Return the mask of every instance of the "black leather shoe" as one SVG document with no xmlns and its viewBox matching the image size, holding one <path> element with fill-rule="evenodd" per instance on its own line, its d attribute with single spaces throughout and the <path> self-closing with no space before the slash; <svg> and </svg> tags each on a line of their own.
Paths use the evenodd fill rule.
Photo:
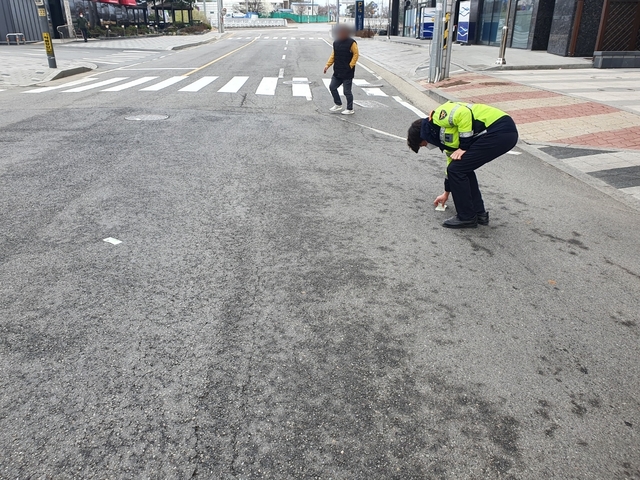
<svg viewBox="0 0 640 480">
<path fill-rule="evenodd" d="M 475 217 L 471 220 L 465 221 L 460 220 L 456 215 L 446 220 L 443 224 L 444 227 L 449 228 L 461 229 L 462 228 L 477 228 L 478 223 L 478 219 L 479 218 Z"/>
<path fill-rule="evenodd" d="M 483 225 L 488 225 L 489 223 L 489 212 L 486 212 L 485 210 L 485 212 L 477 214 L 477 218 L 478 224 Z"/>
</svg>

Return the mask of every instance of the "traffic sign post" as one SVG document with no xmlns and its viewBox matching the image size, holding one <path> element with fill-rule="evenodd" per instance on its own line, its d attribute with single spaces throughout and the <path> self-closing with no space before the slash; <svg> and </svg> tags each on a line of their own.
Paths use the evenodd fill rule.
<svg viewBox="0 0 640 480">
<path fill-rule="evenodd" d="M 47 56 L 49 68 L 57 68 L 56 60 L 50 33 L 47 12 L 44 0 L 35 0 L 42 36 Z"/>
</svg>

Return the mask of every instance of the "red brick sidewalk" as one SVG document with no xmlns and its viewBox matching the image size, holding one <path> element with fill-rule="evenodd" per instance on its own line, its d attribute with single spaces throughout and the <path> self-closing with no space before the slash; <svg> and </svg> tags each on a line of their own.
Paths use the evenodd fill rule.
<svg viewBox="0 0 640 480">
<path fill-rule="evenodd" d="M 447 97 L 469 102 L 490 104 L 505 111 L 511 115 L 518 126 L 521 138 L 530 143 L 551 143 L 606 148 L 629 149 L 640 149 L 640 116 L 607 105 L 594 102 L 475 73 L 461 74 L 437 84 L 421 83 L 426 88 L 435 90 Z"/>
</svg>

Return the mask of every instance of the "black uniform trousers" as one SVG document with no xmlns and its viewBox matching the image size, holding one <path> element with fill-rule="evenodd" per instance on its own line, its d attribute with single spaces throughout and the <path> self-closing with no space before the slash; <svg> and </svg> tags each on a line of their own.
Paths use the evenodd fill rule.
<svg viewBox="0 0 640 480">
<path fill-rule="evenodd" d="M 353 101 L 352 86 L 353 78 L 337 78 L 334 73 L 331 79 L 329 90 L 333 97 L 335 105 L 342 105 L 342 101 L 338 92 L 338 88 L 342 85 L 343 89 L 347 102 L 347 110 L 353 110 Z"/>
<path fill-rule="evenodd" d="M 479 188 L 475 170 L 509 151 L 516 145 L 518 138 L 517 128 L 511 117 L 506 116 L 499 119 L 490 126 L 485 134 L 478 136 L 460 160 L 452 160 L 447 169 L 447 180 L 445 180 L 445 190 L 450 191 L 452 195 L 458 218 L 463 221 L 471 220 L 479 213 L 485 212 L 484 203 Z"/>
</svg>

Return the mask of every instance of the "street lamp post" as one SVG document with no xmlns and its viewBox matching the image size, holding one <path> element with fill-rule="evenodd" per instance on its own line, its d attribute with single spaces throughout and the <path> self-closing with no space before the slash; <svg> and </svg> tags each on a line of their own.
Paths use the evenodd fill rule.
<svg viewBox="0 0 640 480">
<path fill-rule="evenodd" d="M 506 46 L 508 37 L 509 25 L 511 6 L 511 0 L 507 0 L 507 6 L 505 22 L 502 31 L 501 45 L 500 46 L 499 57 L 496 61 L 496 65 L 505 65 L 506 63 L 505 55 L 506 51 Z"/>
</svg>

